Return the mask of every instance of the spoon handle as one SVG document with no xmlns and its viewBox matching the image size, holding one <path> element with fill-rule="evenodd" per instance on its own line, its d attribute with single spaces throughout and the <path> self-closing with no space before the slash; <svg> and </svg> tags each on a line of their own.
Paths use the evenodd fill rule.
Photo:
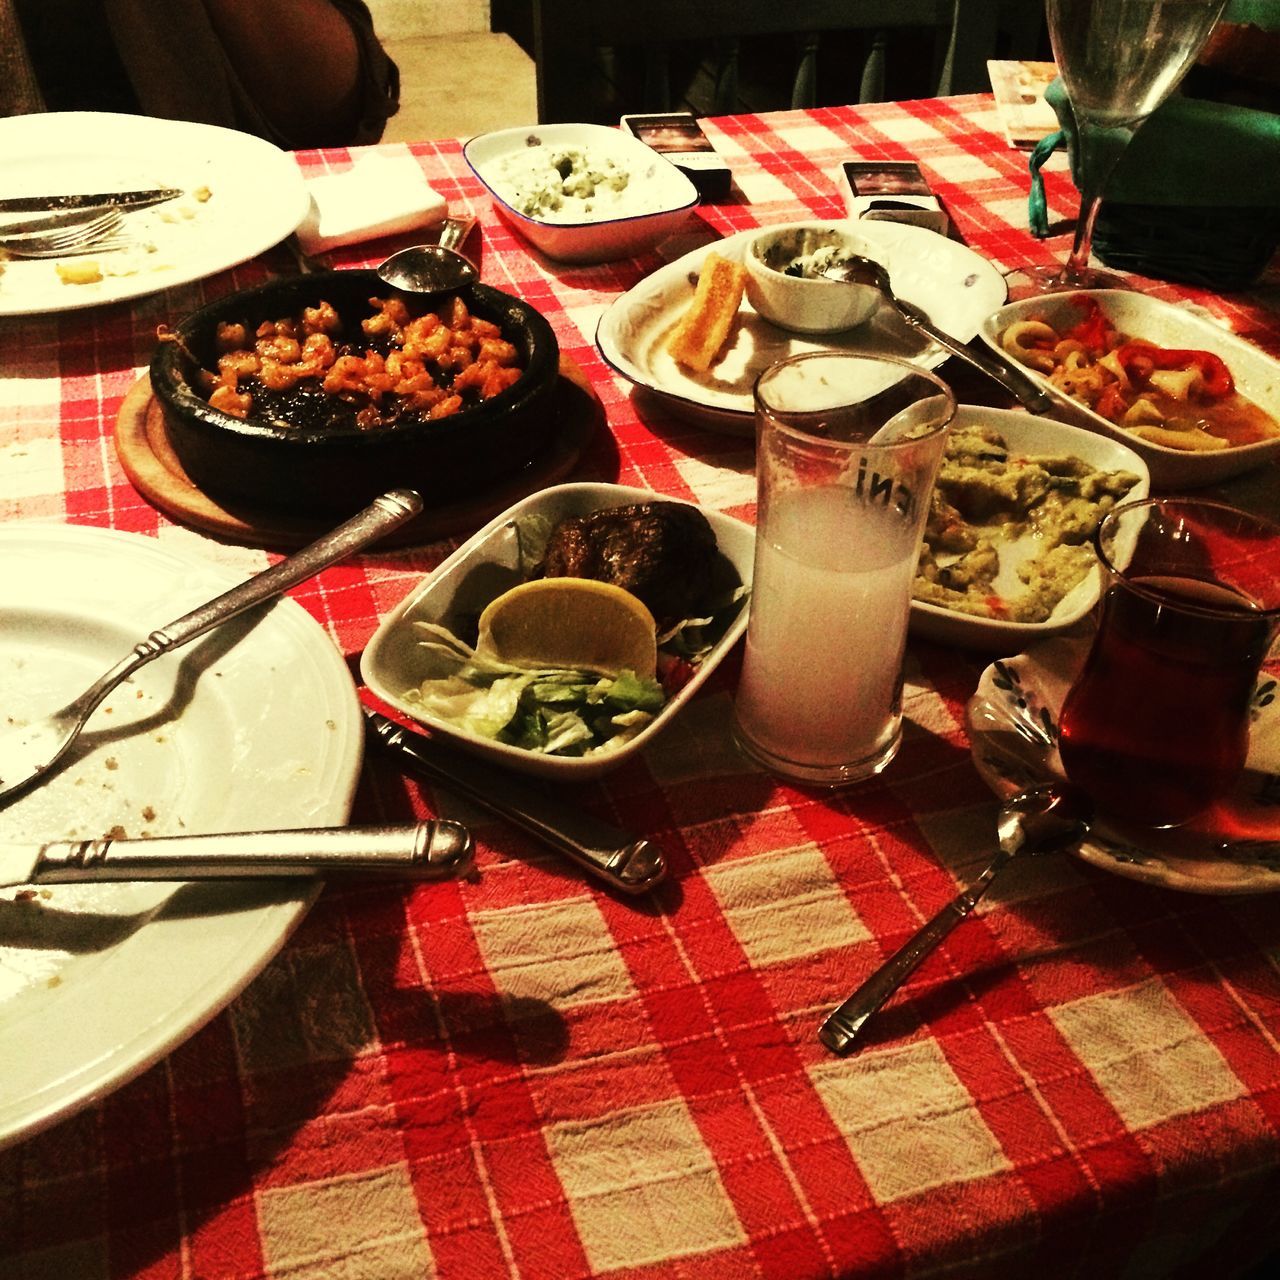
<svg viewBox="0 0 1280 1280">
<path fill-rule="evenodd" d="M 438 242 L 440 247 L 459 252 L 462 246 L 477 220 L 472 215 L 449 215 L 442 224 Z"/>
<path fill-rule="evenodd" d="M 845 1055 L 852 1049 L 862 1028 L 868 1020 L 950 933 L 955 927 L 969 915 L 985 893 L 998 872 L 1011 860 L 1013 854 L 1002 849 L 973 885 L 959 894 L 930 920 L 827 1017 L 818 1031 L 819 1041 L 834 1053 Z"/>
<path fill-rule="evenodd" d="M 401 489 L 380 495 L 366 508 L 327 534 L 270 568 L 195 609 L 149 636 L 147 643 L 156 646 L 158 652 L 185 643 L 254 606 L 272 599 L 388 533 L 422 510 L 422 497 L 415 490 Z"/>
<path fill-rule="evenodd" d="M 928 320 L 910 307 L 900 306 L 900 312 L 907 323 L 919 330 L 945 349 L 995 381 L 1029 411 L 1037 414 L 1047 412 L 1054 407 L 1054 400 L 1027 375 L 1012 366 L 1007 367 L 984 355 L 973 350 L 944 331 L 937 328 Z"/>
</svg>

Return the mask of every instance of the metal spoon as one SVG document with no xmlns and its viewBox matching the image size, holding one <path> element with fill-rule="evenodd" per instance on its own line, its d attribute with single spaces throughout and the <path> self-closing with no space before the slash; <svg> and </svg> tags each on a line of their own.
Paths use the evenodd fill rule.
<svg viewBox="0 0 1280 1280">
<path fill-rule="evenodd" d="M 453 292 L 474 282 L 478 277 L 478 271 L 472 262 L 458 251 L 476 221 L 471 217 L 448 217 L 443 225 L 438 243 L 414 246 L 401 250 L 384 260 L 376 269 L 376 273 L 384 282 L 407 292 L 431 295 Z"/>
<path fill-rule="evenodd" d="M 829 266 L 823 273 L 824 277 L 839 282 L 871 286 L 879 290 L 886 300 L 893 305 L 906 322 L 951 353 L 992 379 L 1029 411 L 1036 414 L 1048 412 L 1054 407 L 1054 400 L 1022 371 L 1012 366 L 1006 367 L 975 351 L 937 327 L 918 309 L 898 298 L 892 290 L 889 274 L 881 263 L 854 254 L 849 259 Z"/>
<path fill-rule="evenodd" d="M 823 1021 L 817 1037 L 829 1050 L 842 1055 L 849 1052 L 866 1022 L 949 933 L 972 912 L 999 872 L 1016 856 L 1057 852 L 1077 845 L 1088 832 L 1093 807 L 1083 790 L 1063 780 L 1021 792 L 1006 801 L 998 816 L 999 853 L 973 884 L 944 907 Z"/>
<path fill-rule="evenodd" d="M 331 565 L 377 540 L 421 511 L 424 501 L 416 491 L 401 488 L 379 496 L 370 506 L 328 534 L 266 570 L 149 635 L 78 698 L 44 718 L 0 731 L 0 805 L 47 774 L 79 735 L 90 715 L 111 691 L 145 664 L 257 605 L 273 599 Z"/>
</svg>

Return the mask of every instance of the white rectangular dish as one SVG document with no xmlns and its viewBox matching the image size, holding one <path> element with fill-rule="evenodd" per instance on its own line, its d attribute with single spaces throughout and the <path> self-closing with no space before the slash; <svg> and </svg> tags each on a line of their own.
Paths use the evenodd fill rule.
<svg viewBox="0 0 1280 1280">
<path fill-rule="evenodd" d="M 1024 320 L 1042 320 L 1061 332 L 1081 319 L 1078 299 L 1091 298 L 1120 333 L 1168 348 L 1207 350 L 1223 359 L 1233 375 L 1238 391 L 1280 422 L 1280 363 L 1201 313 L 1127 290 L 1082 290 L 1027 299 L 1005 305 L 987 319 L 979 332 L 985 344 L 1003 355 L 1000 338 L 1010 324 Z M 1063 392 L 1034 369 L 1026 371 L 1056 399 L 1061 419 L 1114 438 L 1139 454 L 1147 464 L 1155 490 L 1186 490 L 1214 484 L 1254 469 L 1280 457 L 1280 437 L 1209 452 L 1184 451 L 1148 441 L 1111 422 Z"/>
<path fill-rule="evenodd" d="M 525 579 L 533 566 L 521 546 L 519 523 L 533 516 L 552 520 L 640 502 L 677 501 L 646 490 L 609 483 L 571 483 L 542 490 L 519 502 L 478 531 L 405 598 L 380 624 L 362 655 L 359 668 L 364 682 L 380 699 L 462 749 L 514 770 L 558 781 L 578 781 L 597 777 L 620 766 L 652 741 L 684 707 L 741 636 L 747 623 L 747 599 L 740 599 L 730 622 L 687 683 L 673 693 L 655 719 L 630 741 L 611 751 L 576 758 L 541 754 L 474 735 L 429 714 L 405 695 L 422 681 L 415 621 L 436 622 L 460 633 L 490 600 Z M 742 585 L 751 585 L 754 553 L 754 529 L 735 519 L 699 506 L 715 534 L 721 553 Z"/>
<path fill-rule="evenodd" d="M 605 262 L 644 252 L 675 231 L 700 199 L 691 180 L 666 159 L 628 133 L 604 125 L 565 123 L 516 127 L 473 137 L 464 147 L 464 158 L 493 198 L 496 210 L 516 231 L 549 258 L 562 262 L 583 264 Z M 563 186 L 595 195 L 561 195 Z M 563 182 L 552 177 L 557 157 Z M 625 179 L 625 185 L 616 192 L 611 184 Z M 549 207 L 553 201 L 561 201 L 559 209 Z"/>
</svg>

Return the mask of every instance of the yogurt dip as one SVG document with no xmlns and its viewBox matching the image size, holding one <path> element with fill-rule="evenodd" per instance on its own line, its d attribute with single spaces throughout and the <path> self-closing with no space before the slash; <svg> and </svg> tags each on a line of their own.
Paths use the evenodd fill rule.
<svg viewBox="0 0 1280 1280">
<path fill-rule="evenodd" d="M 632 173 L 610 157 L 591 153 L 584 147 L 567 145 L 555 147 L 537 143 L 510 154 L 495 165 L 492 171 L 494 190 L 519 214 L 544 221 L 565 223 L 600 220 L 655 211 L 662 205 L 632 182 Z"/>
</svg>

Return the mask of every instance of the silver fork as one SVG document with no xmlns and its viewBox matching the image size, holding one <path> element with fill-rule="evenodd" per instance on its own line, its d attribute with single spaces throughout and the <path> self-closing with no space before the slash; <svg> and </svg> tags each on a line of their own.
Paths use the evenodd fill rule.
<svg viewBox="0 0 1280 1280">
<path fill-rule="evenodd" d="M 306 547 L 146 637 L 87 690 L 65 706 L 31 722 L 12 722 L 0 731 L 0 808 L 14 795 L 40 780 L 63 756 L 84 727 L 91 714 L 113 689 L 146 663 L 201 636 L 218 625 L 276 597 L 342 559 L 362 549 L 422 511 L 423 499 L 415 490 L 401 489 L 382 494 L 362 511 Z"/>
<path fill-rule="evenodd" d="M 110 207 L 88 221 L 54 231 L 35 233 L 11 233 L 0 237 L 0 248 L 13 256 L 28 258 L 45 258 L 67 256 L 96 251 L 106 247 L 116 247 L 127 242 L 127 237 L 122 236 L 123 218 L 118 208 Z"/>
</svg>

